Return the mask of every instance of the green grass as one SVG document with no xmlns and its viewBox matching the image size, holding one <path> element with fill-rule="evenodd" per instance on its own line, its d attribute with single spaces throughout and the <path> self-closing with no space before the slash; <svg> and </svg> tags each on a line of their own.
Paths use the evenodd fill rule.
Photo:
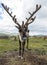
<svg viewBox="0 0 47 65">
<path fill-rule="evenodd" d="M 42 38 L 30 38 L 30 40 L 29 47 L 34 48 L 38 48 L 36 49 L 41 48 L 45 48 L 43 49 L 47 50 L 47 47 L 44 45 L 47 45 L 47 40 L 45 40 Z"/>
<path fill-rule="evenodd" d="M 30 38 L 29 43 L 29 48 L 33 50 L 33 51 L 36 50 L 34 51 L 39 51 L 39 53 L 43 53 L 41 52 L 45 53 L 45 51 L 47 55 L 47 39 L 45 40 L 42 38 L 36 38 L 32 37 L 34 38 Z"/>
<path fill-rule="evenodd" d="M 18 39 L 16 41 L 9 39 L 0 39 L 0 54 L 1 56 L 4 52 L 9 51 L 18 50 L 19 46 Z M 36 49 L 40 51 L 43 50 L 41 51 L 45 50 L 47 53 L 47 40 L 45 40 L 42 38 L 35 38 L 33 37 L 29 39 L 29 49 L 36 50 Z"/>
<path fill-rule="evenodd" d="M 16 41 L 8 39 L 0 39 L 0 55 L 4 53 L 5 52 L 13 50 L 18 50 L 18 45 L 19 47 L 18 42 L 19 41 Z"/>
</svg>

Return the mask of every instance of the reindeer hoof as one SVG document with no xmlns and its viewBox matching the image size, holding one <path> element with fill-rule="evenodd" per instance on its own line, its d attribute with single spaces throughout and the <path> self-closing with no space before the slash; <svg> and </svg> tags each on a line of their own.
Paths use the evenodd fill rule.
<svg viewBox="0 0 47 65">
<path fill-rule="evenodd" d="M 22 56 L 21 59 L 24 59 Z"/>
</svg>

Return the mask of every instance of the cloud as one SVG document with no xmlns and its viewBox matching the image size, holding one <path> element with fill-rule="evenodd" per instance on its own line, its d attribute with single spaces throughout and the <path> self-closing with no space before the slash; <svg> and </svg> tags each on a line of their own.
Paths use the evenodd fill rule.
<svg viewBox="0 0 47 65">
<path fill-rule="evenodd" d="M 30 31 L 29 34 L 30 36 L 39 35 L 47 35 L 47 33 L 46 32 L 42 32 L 34 31 Z"/>
</svg>

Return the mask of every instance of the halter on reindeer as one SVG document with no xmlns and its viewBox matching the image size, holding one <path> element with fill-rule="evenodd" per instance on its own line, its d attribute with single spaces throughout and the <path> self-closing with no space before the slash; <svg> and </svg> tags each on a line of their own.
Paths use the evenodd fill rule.
<svg viewBox="0 0 47 65">
<path fill-rule="evenodd" d="M 19 31 L 19 55 L 22 59 L 23 57 L 25 44 L 27 38 L 28 26 L 30 24 L 33 22 L 34 22 L 34 21 L 36 17 L 36 15 L 33 19 L 33 15 L 41 8 L 41 4 L 39 7 L 37 3 L 36 7 L 35 11 L 33 11 L 32 15 L 29 11 L 30 17 L 27 19 L 26 17 L 27 21 L 26 20 L 25 25 L 23 20 L 22 25 L 21 25 L 18 23 L 16 17 L 15 19 L 16 15 L 12 16 L 12 11 L 10 14 L 9 11 L 9 7 L 5 6 L 3 3 L 1 4 L 6 11 L 10 16 L 16 25 L 17 23 L 17 26 L 15 26 Z"/>
</svg>

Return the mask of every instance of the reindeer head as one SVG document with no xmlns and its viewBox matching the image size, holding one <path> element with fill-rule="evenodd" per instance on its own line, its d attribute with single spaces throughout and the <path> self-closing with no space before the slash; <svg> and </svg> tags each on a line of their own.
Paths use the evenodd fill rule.
<svg viewBox="0 0 47 65">
<path fill-rule="evenodd" d="M 33 18 L 33 15 L 41 8 L 41 4 L 39 7 L 37 3 L 35 11 L 33 11 L 32 15 L 29 11 L 30 17 L 25 19 L 27 19 L 27 20 L 24 25 L 24 21 L 23 21 L 21 26 L 19 23 L 18 24 L 16 17 L 15 19 L 16 15 L 12 16 L 12 11 L 10 14 L 9 9 L 9 7 L 5 6 L 3 3 L 1 4 L 6 11 L 10 16 L 16 25 L 17 23 L 17 26 L 15 26 L 19 31 L 21 38 L 21 40 L 25 40 L 27 36 L 27 34 L 26 34 L 28 31 L 28 25 L 32 23 L 32 21 L 33 23 L 36 17 L 35 15 Z"/>
</svg>

